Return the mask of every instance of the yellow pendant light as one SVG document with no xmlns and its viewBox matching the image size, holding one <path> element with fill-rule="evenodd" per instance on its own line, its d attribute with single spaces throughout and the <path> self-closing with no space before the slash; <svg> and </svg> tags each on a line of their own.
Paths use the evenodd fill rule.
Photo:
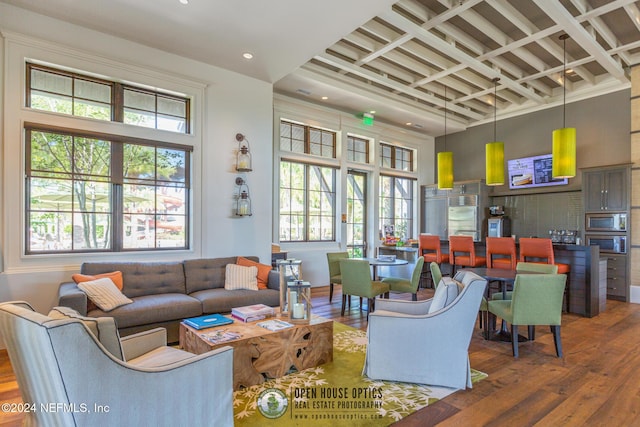
<svg viewBox="0 0 640 427">
<path fill-rule="evenodd" d="M 497 97 L 497 83 L 500 79 L 495 77 L 492 81 L 494 82 L 494 142 L 487 143 L 485 147 L 486 173 L 486 185 L 495 186 L 504 184 L 504 143 L 496 141 L 496 119 Z"/>
<path fill-rule="evenodd" d="M 445 92 L 444 96 L 445 100 L 444 112 L 445 120 L 445 126 L 444 141 L 445 151 L 437 154 L 437 167 L 438 189 L 446 189 L 448 190 L 453 189 L 454 178 L 453 167 L 453 153 L 449 151 L 446 151 L 447 127 L 447 89 L 445 85 Z"/>
<path fill-rule="evenodd" d="M 563 42 L 563 48 L 564 52 L 563 65 L 563 128 L 554 130 L 552 136 L 552 176 L 554 179 L 567 178 L 573 178 L 576 174 L 576 128 L 565 128 L 565 122 L 566 116 L 565 112 L 566 108 L 566 39 L 570 37 L 566 33 L 559 37 Z"/>
</svg>

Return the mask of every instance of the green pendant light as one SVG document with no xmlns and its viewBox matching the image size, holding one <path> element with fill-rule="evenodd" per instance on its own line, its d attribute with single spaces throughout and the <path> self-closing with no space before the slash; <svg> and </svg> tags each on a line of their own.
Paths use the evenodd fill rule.
<svg viewBox="0 0 640 427">
<path fill-rule="evenodd" d="M 453 189 L 454 178 L 453 167 L 453 153 L 449 151 L 446 151 L 447 129 L 447 89 L 445 85 L 445 95 L 444 93 L 445 103 L 444 110 L 445 126 L 444 141 L 445 151 L 437 154 L 437 167 L 438 189 L 446 189 L 448 190 Z"/>
<path fill-rule="evenodd" d="M 500 79 L 495 77 L 492 81 L 494 82 L 494 142 L 487 143 L 485 147 L 486 173 L 486 185 L 495 186 L 504 184 L 504 143 L 496 141 L 496 119 L 497 97 L 497 83 Z"/>
<path fill-rule="evenodd" d="M 563 128 L 554 130 L 552 134 L 552 175 L 554 179 L 567 178 L 573 178 L 576 174 L 576 128 L 565 128 L 566 110 L 566 39 L 570 37 L 566 33 L 559 37 L 563 42 L 563 49 L 564 53 L 563 64 Z"/>
</svg>

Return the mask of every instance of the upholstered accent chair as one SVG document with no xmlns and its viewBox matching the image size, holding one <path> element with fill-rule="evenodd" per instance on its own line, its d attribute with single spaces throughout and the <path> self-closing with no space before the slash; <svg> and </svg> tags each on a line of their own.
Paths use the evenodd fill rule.
<svg viewBox="0 0 640 427">
<path fill-rule="evenodd" d="M 349 257 L 348 252 L 334 252 L 332 253 L 327 253 L 328 269 L 329 267 L 330 286 L 329 301 L 331 304 L 334 291 L 334 284 L 342 284 L 342 279 L 340 267 L 340 261 L 343 259 L 348 259 Z"/>
<path fill-rule="evenodd" d="M 419 257 L 414 268 L 411 279 L 407 279 L 398 277 L 386 277 L 381 280 L 382 283 L 389 285 L 389 291 L 395 293 L 412 293 L 412 301 L 417 301 L 417 294 L 421 275 L 424 263 L 424 258 Z"/>
<path fill-rule="evenodd" d="M 495 326 L 496 316 L 511 324 L 512 344 L 512 351 L 515 358 L 519 357 L 518 342 L 518 326 L 526 325 L 528 329 L 529 340 L 533 341 L 535 337 L 535 325 L 549 325 L 553 334 L 557 357 L 562 357 L 562 349 L 560 332 L 563 294 L 566 282 L 566 274 L 529 274 L 523 273 L 516 276 L 511 300 L 492 300 L 488 301 L 489 324 Z"/>
<path fill-rule="evenodd" d="M 162 327 L 119 339 L 113 318 L 90 319 L 63 310 L 52 312 L 52 317 L 35 312 L 26 302 L 0 303 L 0 332 L 3 336 L 23 400 L 38 405 L 38 411 L 27 411 L 24 426 L 122 426 L 233 425 L 232 382 L 233 363 L 231 347 L 225 347 L 198 356 L 166 345 L 166 332 Z M 52 403 L 77 410 L 40 411 L 40 406 Z"/>
<path fill-rule="evenodd" d="M 351 299 L 351 296 L 356 296 L 368 299 L 367 312 L 367 316 L 375 309 L 376 297 L 385 294 L 389 292 L 389 285 L 378 281 L 371 280 L 371 271 L 369 262 L 365 260 L 349 259 L 344 259 L 340 261 L 340 266 L 342 278 L 342 302 L 341 315 L 344 316 L 346 301 Z"/>
<path fill-rule="evenodd" d="M 432 299 L 419 301 L 388 300 L 384 299 L 378 300 L 376 311 L 370 314 L 367 335 L 368 344 L 363 374 L 372 379 L 410 382 L 458 388 L 472 387 L 468 351 L 479 306 L 487 283 L 485 279 L 471 272 L 460 271 L 454 278 L 444 277 L 437 288 Z"/>
</svg>

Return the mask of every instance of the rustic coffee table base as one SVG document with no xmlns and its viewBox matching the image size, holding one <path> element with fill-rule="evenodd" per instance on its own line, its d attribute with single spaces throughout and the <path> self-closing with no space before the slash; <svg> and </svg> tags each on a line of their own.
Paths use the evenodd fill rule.
<svg viewBox="0 0 640 427">
<path fill-rule="evenodd" d="M 333 361 L 333 321 L 326 319 L 314 317 L 309 324 L 298 325 L 278 331 L 270 331 L 255 324 L 259 322 L 242 323 L 236 320 L 234 324 L 198 331 L 181 322 L 180 329 L 180 345 L 184 350 L 197 354 L 201 354 L 223 346 L 230 346 L 234 348 L 233 378 L 235 390 L 261 383 L 268 379 L 281 377 L 293 371 L 298 371 Z M 214 331 L 218 329 L 223 329 L 229 332 L 241 333 L 241 338 L 217 344 L 211 343 L 200 336 L 205 333 Z"/>
</svg>

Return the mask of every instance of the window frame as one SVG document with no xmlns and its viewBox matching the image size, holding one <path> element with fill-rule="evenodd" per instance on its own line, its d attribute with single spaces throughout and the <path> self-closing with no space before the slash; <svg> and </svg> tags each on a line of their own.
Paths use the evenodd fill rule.
<svg viewBox="0 0 640 427">
<path fill-rule="evenodd" d="M 395 170 L 407 172 L 415 172 L 414 150 L 412 149 L 398 146 L 387 143 L 382 142 L 378 145 L 380 145 L 380 161 L 379 166 L 382 168 L 394 169 Z M 400 152 L 409 154 L 409 160 L 407 161 L 403 159 L 401 160 L 398 159 L 398 155 Z M 383 155 L 385 147 L 391 150 L 391 157 L 386 157 Z M 408 164 L 408 169 L 400 168 L 397 167 L 398 160 L 404 164 Z M 390 159 L 390 166 L 385 166 L 384 161 L 385 157 Z"/>
<path fill-rule="evenodd" d="M 190 250 L 193 244 L 191 237 L 191 200 L 192 146 L 112 134 L 68 128 L 29 122 L 24 122 L 25 144 L 25 159 L 24 216 L 25 220 L 24 233 L 25 244 L 24 249 L 25 255 L 59 254 L 139 252 L 181 250 Z M 80 249 L 60 250 L 31 250 L 30 240 L 30 216 L 32 212 L 30 208 L 31 192 L 30 180 L 34 175 L 31 167 L 32 141 L 30 137 L 32 132 L 39 132 L 54 133 L 73 137 L 105 140 L 111 142 L 110 170 L 108 183 L 111 187 L 111 244 L 111 249 Z M 126 144 L 130 144 L 151 147 L 158 149 L 167 149 L 185 151 L 185 173 L 183 186 L 185 193 L 184 211 L 185 223 L 184 227 L 185 245 L 176 247 L 159 247 L 155 245 L 149 248 L 125 248 L 124 241 L 123 226 L 125 213 L 123 203 L 123 188 L 127 184 L 123 172 L 123 152 L 122 147 Z M 156 178 L 153 181 L 155 185 L 148 184 L 153 180 L 148 180 L 144 185 L 151 186 L 156 188 L 163 187 L 162 183 L 170 183 Z M 154 218 L 158 216 L 158 210 L 153 211 Z M 72 209 L 71 213 L 81 213 Z"/>
<path fill-rule="evenodd" d="M 354 163 L 363 164 L 370 164 L 370 154 L 372 141 L 370 139 L 350 134 L 347 134 L 347 161 Z M 355 145 L 357 141 L 365 142 L 365 151 L 359 151 L 355 149 Z M 364 154 L 366 160 L 363 162 L 356 160 L 356 153 Z"/>
<path fill-rule="evenodd" d="M 417 218 L 415 216 L 416 193 L 418 182 L 416 178 L 381 173 L 379 176 L 379 212 L 378 216 L 379 226 L 379 231 L 384 237 L 384 225 L 394 225 L 394 233 L 397 237 L 398 232 L 396 223 L 399 219 L 407 221 L 407 224 L 404 237 L 412 235 L 415 228 Z M 409 216 L 405 219 L 396 217 L 396 204 L 398 199 L 395 195 L 395 191 L 397 187 L 396 180 L 407 180 L 411 185 L 410 194 L 408 198 L 402 198 L 402 200 L 408 200 L 410 205 L 406 211 Z M 390 208 L 394 216 L 391 218 L 384 216 L 384 208 L 383 197 L 391 200 L 391 204 Z M 384 187 L 382 183 L 382 179 L 391 179 L 391 189 L 393 193 L 389 196 L 383 195 Z M 392 224 L 385 224 L 384 220 L 392 220 Z"/>
<path fill-rule="evenodd" d="M 31 72 L 34 69 L 49 73 L 68 77 L 72 79 L 72 85 L 75 86 L 75 80 L 78 79 L 100 84 L 108 85 L 111 89 L 110 105 L 111 109 L 111 117 L 109 121 L 123 123 L 133 126 L 162 131 L 167 131 L 163 129 L 157 127 L 157 118 L 158 114 L 157 105 L 157 98 L 161 97 L 184 102 L 185 106 L 185 127 L 184 132 L 169 131 L 178 134 L 192 134 L 191 123 L 191 101 L 190 97 L 174 95 L 161 91 L 148 89 L 130 84 L 125 84 L 115 81 L 95 77 L 73 71 L 69 71 L 51 66 L 42 65 L 34 62 L 26 61 L 25 92 L 25 106 L 31 109 L 74 117 L 92 118 L 73 114 L 69 114 L 48 110 L 38 109 L 31 106 L 31 93 L 32 89 Z M 125 113 L 124 94 L 126 90 L 153 95 L 156 97 L 155 110 L 156 124 L 154 128 L 146 127 L 124 122 Z M 75 101 L 76 97 L 72 90 L 71 98 Z"/>
</svg>

